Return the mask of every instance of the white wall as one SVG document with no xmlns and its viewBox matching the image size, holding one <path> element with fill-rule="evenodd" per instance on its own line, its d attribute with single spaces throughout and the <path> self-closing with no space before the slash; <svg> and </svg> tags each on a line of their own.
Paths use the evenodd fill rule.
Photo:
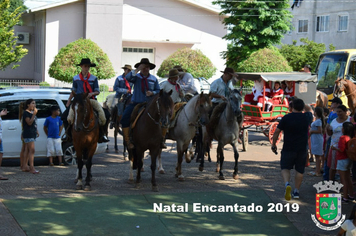
<svg viewBox="0 0 356 236">
<path fill-rule="evenodd" d="M 227 42 L 221 38 L 226 34 L 226 32 L 218 14 L 178 1 L 153 0 L 149 1 L 141 0 L 124 0 L 123 39 L 125 42 L 125 46 L 130 46 L 139 44 L 143 46 L 148 45 L 155 45 L 157 51 L 155 62 L 158 68 L 159 68 L 162 61 L 176 50 L 186 46 L 196 49 L 200 49 L 212 62 L 218 70 L 223 70 L 225 61 L 220 57 L 220 52 L 227 49 Z M 166 44 L 167 40 L 172 44 Z M 219 71 L 216 76 L 220 75 Z"/>
<path fill-rule="evenodd" d="M 74 41 L 80 38 L 84 37 L 84 28 L 83 28 L 85 16 L 85 6 L 84 1 L 81 1 L 70 4 L 64 5 L 58 7 L 47 9 L 46 14 L 46 29 L 45 36 L 46 34 L 45 57 L 45 81 L 52 85 L 60 85 L 63 84 L 53 78 L 49 77 L 48 72 L 49 67 L 58 53 L 61 48 Z"/>
</svg>

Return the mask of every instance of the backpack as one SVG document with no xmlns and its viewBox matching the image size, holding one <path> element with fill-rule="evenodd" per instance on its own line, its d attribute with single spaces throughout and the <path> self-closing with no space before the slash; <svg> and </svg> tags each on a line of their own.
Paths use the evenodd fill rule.
<svg viewBox="0 0 356 236">
<path fill-rule="evenodd" d="M 351 161 L 356 161 L 356 138 L 353 138 L 347 142 L 347 146 L 346 153 L 349 159 L 353 160 Z"/>
</svg>

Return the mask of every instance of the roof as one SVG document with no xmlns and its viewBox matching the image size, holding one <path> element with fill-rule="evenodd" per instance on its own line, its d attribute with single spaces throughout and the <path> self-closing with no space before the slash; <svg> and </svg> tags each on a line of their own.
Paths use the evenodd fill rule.
<svg viewBox="0 0 356 236">
<path fill-rule="evenodd" d="M 49 3 L 49 1 L 45 3 L 47 3 L 47 4 L 40 6 L 31 8 L 26 11 L 28 12 L 36 12 L 52 8 L 68 4 L 75 2 L 81 1 L 79 0 L 60 0 L 58 1 Z"/>
<path fill-rule="evenodd" d="M 313 75 L 309 73 L 301 72 L 266 72 L 246 73 L 242 73 L 238 72 L 235 74 L 238 74 L 238 79 L 247 80 L 257 80 L 261 78 L 267 82 L 270 81 L 274 82 L 279 81 L 285 81 L 306 82 L 317 82 L 317 75 Z"/>
</svg>

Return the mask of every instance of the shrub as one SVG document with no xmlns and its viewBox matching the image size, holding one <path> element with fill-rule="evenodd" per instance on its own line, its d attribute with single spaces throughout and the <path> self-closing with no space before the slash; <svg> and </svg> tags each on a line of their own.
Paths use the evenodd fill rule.
<svg viewBox="0 0 356 236">
<path fill-rule="evenodd" d="M 100 84 L 99 86 L 100 92 L 108 92 L 109 90 L 109 86 L 105 84 Z"/>
<path fill-rule="evenodd" d="M 191 73 L 193 77 L 198 78 L 198 77 L 211 78 L 215 73 L 216 69 L 208 57 L 207 57 L 199 50 L 195 50 L 188 48 L 184 48 L 176 51 L 163 61 L 157 73 L 158 76 L 162 77 L 166 77 L 168 74 L 170 69 L 177 65 L 181 65 L 186 72 Z"/>
<path fill-rule="evenodd" d="M 251 54 L 248 59 L 247 59 L 241 63 L 238 71 L 241 72 L 289 72 L 293 71 L 289 65 L 287 61 L 280 53 L 277 48 L 273 47 L 261 49 Z M 249 86 L 254 85 L 252 81 L 247 82 L 249 83 L 244 83 L 245 86 Z"/>
<path fill-rule="evenodd" d="M 73 76 L 80 73 L 81 69 L 78 65 L 83 58 L 89 58 L 91 62 L 96 64 L 96 67 L 92 67 L 90 70 L 90 73 L 98 77 L 98 79 L 106 79 L 114 77 L 115 73 L 111 63 L 108 57 L 102 50 L 98 45 L 89 39 L 79 39 L 61 48 L 56 56 L 49 69 L 49 75 L 54 78 L 61 81 L 68 82 L 72 82 Z"/>
<path fill-rule="evenodd" d="M 48 82 L 42 81 L 44 82 L 40 82 L 39 85 L 39 86 L 44 87 L 50 87 L 50 84 Z"/>
</svg>

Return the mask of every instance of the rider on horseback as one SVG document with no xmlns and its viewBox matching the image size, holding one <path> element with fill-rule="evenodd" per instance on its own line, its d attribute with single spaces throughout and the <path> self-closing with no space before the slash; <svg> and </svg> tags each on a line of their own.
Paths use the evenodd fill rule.
<svg viewBox="0 0 356 236">
<path fill-rule="evenodd" d="M 182 89 L 185 93 L 185 94 L 189 93 L 193 95 L 195 95 L 199 93 L 198 89 L 196 88 L 193 76 L 189 73 L 184 71 L 184 70 L 180 65 L 176 65 L 175 67 L 174 65 L 174 69 L 177 69 L 179 73 L 178 83 L 179 83 Z"/>
<path fill-rule="evenodd" d="M 122 115 L 124 111 L 124 103 L 131 93 L 133 84 L 129 82 L 126 78 L 126 76 L 132 69 L 131 65 L 126 65 L 121 69 L 124 69 L 124 73 L 116 78 L 113 90 L 116 91 L 115 98 L 115 102 L 110 106 L 113 107 L 117 104 L 118 112 L 118 116 Z M 112 120 L 110 123 L 110 129 L 114 128 L 113 127 L 114 122 Z"/>
<path fill-rule="evenodd" d="M 181 101 L 184 96 L 184 92 L 181 88 L 180 84 L 177 81 L 179 77 L 180 72 L 176 69 L 171 69 L 169 72 L 169 76 L 167 80 L 161 85 L 161 89 L 168 93 L 169 92 L 172 90 L 173 91 L 171 97 L 173 101 L 173 103 L 176 103 L 181 102 Z"/>
<path fill-rule="evenodd" d="M 72 139 L 70 130 L 73 122 L 74 116 L 73 112 L 71 112 L 70 107 L 71 101 L 75 94 L 88 93 L 88 97 L 89 97 L 94 110 L 98 112 L 100 129 L 99 136 L 99 142 L 107 142 L 109 141 L 105 134 L 106 133 L 105 126 L 107 118 L 103 109 L 96 99 L 95 96 L 99 95 L 100 91 L 99 89 L 98 80 L 96 76 L 90 74 L 89 71 L 90 67 L 95 67 L 97 64 L 91 63 L 90 59 L 86 58 L 81 60 L 80 64 L 76 65 L 82 67 L 81 73 L 73 77 L 72 91 L 66 104 L 67 110 L 63 113 L 62 117 L 66 117 L 68 118 L 63 120 L 67 120 L 70 126 L 66 130 L 66 135 L 69 140 Z"/>
<path fill-rule="evenodd" d="M 126 79 L 134 84 L 135 89 L 133 93 L 132 99 L 132 103 L 128 105 L 124 111 L 121 122 L 125 142 L 127 143 L 129 149 L 135 148 L 130 141 L 130 118 L 133 111 L 136 105 L 140 103 L 147 102 L 149 98 L 159 93 L 160 89 L 159 84 L 157 78 L 148 72 L 156 67 L 156 65 L 149 62 L 148 58 L 142 58 L 140 62 L 135 65 L 135 70 L 130 72 L 126 75 Z"/>
</svg>

